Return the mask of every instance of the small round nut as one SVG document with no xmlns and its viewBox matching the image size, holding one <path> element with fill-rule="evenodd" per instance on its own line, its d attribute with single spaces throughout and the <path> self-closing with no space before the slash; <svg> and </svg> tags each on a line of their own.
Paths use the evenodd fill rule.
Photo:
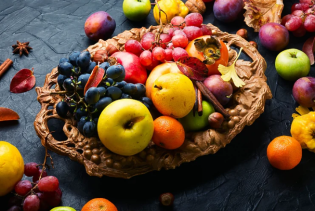
<svg viewBox="0 0 315 211">
<path fill-rule="evenodd" d="M 257 49 L 258 49 L 258 46 L 256 42 L 252 41 L 248 42 L 254 47 Z"/>
<path fill-rule="evenodd" d="M 95 163 L 95 164 L 99 164 L 101 160 L 99 156 L 100 155 L 95 155 L 94 153 L 91 157 L 91 161 Z"/>
<path fill-rule="evenodd" d="M 83 155 L 88 159 L 90 159 L 93 153 L 92 152 L 90 149 L 88 149 L 84 151 Z"/>
<path fill-rule="evenodd" d="M 245 39 L 249 38 L 248 37 L 248 33 L 246 29 L 241 29 L 239 30 L 238 30 L 236 34 L 240 36 Z"/>
<path fill-rule="evenodd" d="M 171 193 L 165 193 L 161 194 L 159 198 L 160 202 L 163 206 L 171 206 L 173 204 L 174 200 L 174 195 Z"/>
<path fill-rule="evenodd" d="M 210 127 L 214 129 L 218 129 L 222 127 L 221 126 L 224 120 L 224 118 L 222 114 L 218 112 L 213 112 L 215 113 L 210 114 L 208 118 L 208 120 Z"/>
<path fill-rule="evenodd" d="M 100 49 L 101 50 L 97 50 L 94 55 L 93 60 L 94 62 L 98 63 L 102 63 L 107 60 L 108 56 L 108 52 L 106 50 Z"/>
</svg>

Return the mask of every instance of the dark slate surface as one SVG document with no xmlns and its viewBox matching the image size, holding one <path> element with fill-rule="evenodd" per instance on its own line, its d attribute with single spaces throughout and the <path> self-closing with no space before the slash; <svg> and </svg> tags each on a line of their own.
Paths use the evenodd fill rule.
<svg viewBox="0 0 315 211">
<path fill-rule="evenodd" d="M 294 169 L 290 171 L 280 171 L 271 167 L 266 156 L 266 149 L 269 142 L 278 135 L 290 135 L 291 114 L 296 106 L 291 90 L 293 84 L 285 81 L 278 77 L 274 67 L 274 63 L 277 53 L 269 51 L 259 45 L 259 51 L 265 58 L 268 64 L 266 73 L 274 98 L 266 103 L 265 113 L 251 126 L 246 128 L 225 148 L 221 150 L 215 155 L 211 155 L 199 158 L 194 162 L 185 164 L 174 170 L 154 172 L 126 180 L 105 177 L 101 178 L 91 177 L 87 175 L 83 166 L 63 156 L 52 153 L 56 168 L 49 171 L 50 175 L 58 176 L 63 194 L 63 205 L 71 206 L 78 210 L 90 199 L 98 197 L 103 197 L 112 201 L 120 211 L 144 211 L 167 210 L 159 205 L 158 196 L 164 192 L 172 192 L 176 197 L 173 209 L 177 211 L 210 210 L 315 210 L 315 155 L 305 150 L 300 164 Z M 122 0 L 117 1 L 113 0 L 73 0 L 69 1 L 59 0 L 17 0 L 0 0 L 0 63 L 9 58 L 14 59 L 14 65 L 0 80 L 0 106 L 10 108 L 18 112 L 21 118 L 18 122 L 10 122 L 0 123 L 0 140 L 5 140 L 17 146 L 24 158 L 25 162 L 43 162 L 44 150 L 34 130 L 33 123 L 40 106 L 36 99 L 35 89 L 22 94 L 14 94 L 9 92 L 10 81 L 16 72 L 21 69 L 34 67 L 36 79 L 36 86 L 42 86 L 47 73 L 58 64 L 60 58 L 66 56 L 73 50 L 81 51 L 93 43 L 86 37 L 83 29 L 85 20 L 91 13 L 101 10 L 107 11 L 116 21 L 117 26 L 114 35 L 135 27 L 147 26 L 155 24 L 152 12 L 144 22 L 136 23 L 127 20 L 122 11 Z M 249 31 L 249 40 L 254 40 L 259 44 L 258 34 L 254 32 L 245 25 L 241 18 L 233 24 L 223 24 L 213 18 L 212 6 L 210 2 L 205 15 L 205 23 L 211 23 L 230 33 L 234 33 L 240 28 L 246 27 Z M 28 57 L 24 56 L 13 55 L 11 46 L 17 41 L 29 41 L 33 50 Z M 300 48 L 309 35 L 298 39 L 291 36 L 291 42 L 287 48 Z M 285 0 L 285 14 L 289 13 L 293 0 Z M 4 198 L 0 198 L 1 206 L 0 210 L 3 209 Z M 310 75 L 315 76 L 313 66 Z"/>
</svg>

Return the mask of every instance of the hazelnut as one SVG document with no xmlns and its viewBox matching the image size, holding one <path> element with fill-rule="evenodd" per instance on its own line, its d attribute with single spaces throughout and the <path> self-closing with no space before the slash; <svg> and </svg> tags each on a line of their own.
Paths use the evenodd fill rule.
<svg viewBox="0 0 315 211">
<path fill-rule="evenodd" d="M 210 114 L 208 118 L 208 120 L 210 127 L 214 129 L 218 129 L 222 127 L 221 126 L 224 120 L 224 118 L 222 114 L 218 112 L 213 112 L 215 113 Z"/>
<path fill-rule="evenodd" d="M 101 63 L 105 62 L 106 59 L 107 61 L 108 56 L 108 52 L 105 50 L 99 49 L 101 50 L 97 50 L 94 55 L 93 60 L 93 61 L 97 63 Z"/>
<path fill-rule="evenodd" d="M 254 47 L 257 49 L 258 49 L 258 46 L 256 42 L 252 41 L 248 42 Z"/>
<path fill-rule="evenodd" d="M 248 34 L 246 29 L 241 29 L 239 30 L 238 30 L 236 34 L 240 36 L 245 39 L 247 39 L 248 35 Z"/>
<path fill-rule="evenodd" d="M 171 193 L 165 193 L 161 194 L 159 198 L 160 202 L 163 206 L 171 206 L 173 204 L 174 200 L 174 195 Z"/>
<path fill-rule="evenodd" d="M 110 56 L 116 52 L 120 51 L 114 46 L 115 45 L 109 44 L 106 48 L 107 53 L 108 51 L 108 56 Z"/>
<path fill-rule="evenodd" d="M 185 4 L 187 8 L 188 8 L 191 13 L 198 13 L 202 14 L 206 11 L 206 7 L 204 2 L 202 1 L 204 0 L 187 0 Z"/>
</svg>

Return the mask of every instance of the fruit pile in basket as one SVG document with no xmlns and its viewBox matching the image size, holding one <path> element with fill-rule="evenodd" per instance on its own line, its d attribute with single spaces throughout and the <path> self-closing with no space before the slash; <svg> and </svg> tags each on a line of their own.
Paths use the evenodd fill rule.
<svg viewBox="0 0 315 211">
<path fill-rule="evenodd" d="M 124 52 L 119 52 L 116 47 L 110 44 L 104 49 L 97 50 L 92 57 L 88 51 L 72 52 L 68 58 L 61 58 L 58 67 L 58 88 L 65 91 L 56 91 L 55 94 L 63 94 L 64 98 L 56 106 L 56 110 L 59 116 L 66 118 L 75 117 L 78 130 L 87 137 L 98 137 L 106 148 L 117 154 L 127 156 L 139 153 L 149 145 L 153 143 L 165 149 L 175 149 L 181 146 L 185 139 L 185 132 L 198 131 L 211 128 L 220 129 L 224 120 L 228 115 L 223 106 L 227 105 L 234 90 L 245 84 L 237 75 L 233 65 L 226 67 L 229 59 L 228 50 L 224 42 L 213 36 L 210 28 L 202 23 L 204 18 L 198 13 L 191 13 L 184 18 L 176 15 L 172 20 L 168 33 L 163 33 L 160 29 L 156 33 L 148 32 L 143 35 L 140 41 L 134 40 L 129 40 L 125 43 Z M 207 99 L 202 101 L 203 95 Z M 161 25 L 161 30 L 165 26 Z"/>
</svg>

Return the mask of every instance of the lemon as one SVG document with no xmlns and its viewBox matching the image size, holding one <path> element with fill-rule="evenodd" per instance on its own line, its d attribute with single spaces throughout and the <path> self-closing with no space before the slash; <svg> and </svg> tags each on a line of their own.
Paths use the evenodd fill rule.
<svg viewBox="0 0 315 211">
<path fill-rule="evenodd" d="M 0 196 L 4 196 L 5 195 L 14 189 L 15 184 L 19 181 L 20 181 L 24 173 L 24 162 L 22 157 L 18 149 L 13 145 L 9 143 L 4 141 L 0 141 Z"/>
</svg>

